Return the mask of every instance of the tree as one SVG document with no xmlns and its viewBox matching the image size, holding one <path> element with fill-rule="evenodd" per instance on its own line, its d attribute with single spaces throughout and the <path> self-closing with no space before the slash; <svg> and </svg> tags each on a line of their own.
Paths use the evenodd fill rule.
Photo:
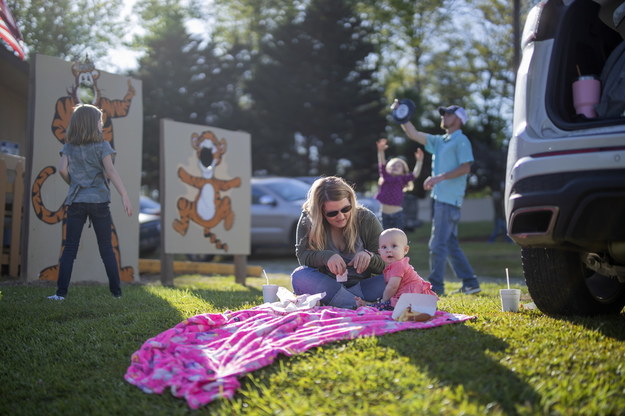
<svg viewBox="0 0 625 416">
<path fill-rule="evenodd" d="M 191 11 L 173 0 L 157 1 L 149 0 L 138 4 L 138 9 L 148 30 L 146 35 L 136 40 L 137 47 L 142 44 L 146 52 L 139 62 L 139 68 L 134 76 L 142 79 L 144 95 L 143 185 L 151 189 L 158 189 L 160 119 L 167 118 L 182 122 L 212 125 L 225 128 L 237 128 L 234 122 L 239 115 L 237 95 L 240 91 L 239 84 L 246 67 L 246 54 L 241 52 L 242 48 L 236 45 L 221 55 L 216 55 L 214 45 L 188 33 L 184 23 Z M 181 138 L 187 146 L 188 138 Z"/>
<path fill-rule="evenodd" d="M 367 59 L 374 50 L 369 40 L 370 31 L 354 13 L 349 0 L 313 0 L 308 7 L 304 18 L 284 24 L 263 39 L 253 73 L 254 77 L 248 84 L 247 90 L 252 101 L 250 122 L 253 133 L 253 160 L 254 170 L 283 175 L 319 175 L 340 174 L 357 183 L 375 176 L 375 141 L 384 129 L 385 121 L 382 115 L 382 92 L 373 79 L 374 66 L 368 65 Z"/>
<path fill-rule="evenodd" d="M 212 34 L 213 40 L 218 44 L 231 45 L 241 43 L 249 45 L 251 54 L 257 54 L 264 37 L 282 25 L 302 17 L 308 0 L 293 0 L 285 2 L 284 0 L 213 0 L 211 9 L 215 24 L 215 29 Z"/>
<path fill-rule="evenodd" d="M 7 1 L 13 13 L 31 57 L 36 53 L 67 59 L 76 60 L 83 59 L 87 53 L 94 62 L 100 57 L 104 56 L 109 48 L 119 45 L 126 22 L 120 18 L 120 11 L 123 4 L 122 0 L 12 0 Z"/>
<path fill-rule="evenodd" d="M 473 179 L 470 183 L 473 190 L 498 186 L 505 174 L 506 142 L 511 133 L 512 114 L 515 77 L 514 45 L 512 41 L 514 30 L 514 3 L 504 0 L 469 0 L 460 10 L 460 16 L 472 15 L 474 24 L 463 26 L 467 29 L 460 32 L 456 31 L 441 35 L 440 40 L 448 46 L 435 55 L 428 67 L 428 71 L 437 73 L 438 82 L 435 86 L 435 92 L 432 96 L 438 98 L 441 103 L 456 103 L 467 107 L 472 121 L 464 129 L 472 141 L 476 161 L 472 166 Z"/>
</svg>

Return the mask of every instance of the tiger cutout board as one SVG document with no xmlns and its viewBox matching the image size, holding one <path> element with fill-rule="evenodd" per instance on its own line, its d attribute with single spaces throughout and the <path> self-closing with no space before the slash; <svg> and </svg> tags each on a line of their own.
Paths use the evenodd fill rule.
<svg viewBox="0 0 625 416">
<path fill-rule="evenodd" d="M 114 249 L 120 268 L 121 281 L 131 282 L 138 278 L 138 243 L 139 229 L 138 220 L 142 149 L 142 124 L 143 114 L 141 81 L 124 76 L 117 75 L 98 70 L 88 58 L 78 62 L 69 62 L 56 58 L 37 54 L 32 65 L 30 110 L 32 126 L 28 156 L 30 160 L 29 200 L 25 212 L 28 228 L 26 239 L 26 258 L 22 260 L 27 281 L 44 280 L 56 281 L 58 276 L 58 262 L 63 245 L 65 210 L 64 202 L 69 187 L 63 180 L 57 170 L 66 130 L 74 106 L 81 103 L 92 104 L 103 110 L 103 136 L 117 152 L 114 160 L 115 166 L 123 181 L 133 205 L 133 214 L 130 218 L 125 214 L 120 196 L 112 184 L 110 209 L 113 221 L 111 233 Z M 94 231 L 87 221 L 83 229 L 80 245 L 72 274 L 72 282 L 85 281 L 108 282 L 104 266 L 101 260 Z"/>
<path fill-rule="evenodd" d="M 245 132 L 225 130 L 220 128 L 161 120 L 161 195 L 163 221 L 162 225 L 165 253 L 172 254 L 186 253 L 197 254 L 247 255 L 250 251 L 251 157 L 251 135 Z"/>
</svg>

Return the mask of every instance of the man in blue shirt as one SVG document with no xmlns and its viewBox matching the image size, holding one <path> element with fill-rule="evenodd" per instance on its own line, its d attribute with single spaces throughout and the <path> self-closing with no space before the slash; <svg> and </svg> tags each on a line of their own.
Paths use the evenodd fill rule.
<svg viewBox="0 0 625 416">
<path fill-rule="evenodd" d="M 471 266 L 459 245 L 457 237 L 460 212 L 466 189 L 467 176 L 470 172 L 471 164 L 474 160 L 470 141 L 462 132 L 461 127 L 467 120 L 466 112 L 462 107 L 455 105 L 447 107 L 441 107 L 437 110 L 441 116 L 441 128 L 447 132 L 443 135 L 432 135 L 418 131 L 409 120 L 400 125 L 409 138 L 425 146 L 425 150 L 432 154 L 432 175 L 425 180 L 424 188 L 431 191 L 431 196 L 434 200 L 433 209 L 431 237 L 429 243 L 431 272 L 429 277 L 433 290 L 440 295 L 444 295 L 444 275 L 448 259 L 456 276 L 463 281 L 462 287 L 453 293 L 475 294 L 481 291 L 479 284 Z"/>
</svg>

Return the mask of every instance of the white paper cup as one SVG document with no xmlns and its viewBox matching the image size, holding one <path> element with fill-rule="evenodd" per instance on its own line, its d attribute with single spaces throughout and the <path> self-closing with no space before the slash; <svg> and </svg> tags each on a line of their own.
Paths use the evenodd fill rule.
<svg viewBox="0 0 625 416">
<path fill-rule="evenodd" d="M 278 298 L 277 294 L 279 286 L 274 284 L 268 284 L 262 286 L 263 296 L 265 304 L 266 303 L 272 303 L 278 301 Z"/>
<path fill-rule="evenodd" d="M 502 311 L 518 312 L 519 308 L 521 291 L 520 289 L 500 289 L 500 294 L 502 307 Z"/>
</svg>

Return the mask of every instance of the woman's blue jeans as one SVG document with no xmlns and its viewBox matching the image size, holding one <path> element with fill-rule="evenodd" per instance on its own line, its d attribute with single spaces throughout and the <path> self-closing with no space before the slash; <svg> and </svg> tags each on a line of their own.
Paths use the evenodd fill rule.
<svg viewBox="0 0 625 416">
<path fill-rule="evenodd" d="M 56 295 L 65 297 L 67 294 L 74 262 L 79 248 L 82 231 L 88 217 L 95 231 L 98 244 L 100 256 L 104 264 L 109 282 L 109 289 L 114 296 L 121 296 L 121 290 L 118 263 L 113 250 L 111 237 L 112 233 L 112 220 L 109 208 L 109 202 L 103 203 L 73 203 L 67 207 L 66 237 L 59 263 L 59 268 Z"/>
<path fill-rule="evenodd" d="M 458 225 L 460 218 L 461 211 L 459 207 L 437 201 L 435 201 L 433 207 L 433 216 L 431 236 L 429 243 L 430 257 L 430 268 L 431 272 L 428 279 L 432 285 L 433 291 L 440 295 L 444 294 L 444 277 L 448 260 L 457 278 L 462 279 L 462 283 L 463 288 L 470 288 L 479 287 L 479 283 L 469 262 L 459 245 L 458 240 Z"/>
<path fill-rule="evenodd" d="M 344 308 L 356 308 L 355 295 L 369 302 L 374 302 L 382 297 L 386 285 L 382 275 L 378 275 L 362 280 L 354 286 L 348 287 L 341 283 L 337 282 L 335 278 L 329 276 L 319 271 L 315 268 L 304 266 L 300 266 L 294 270 L 291 276 L 292 286 L 296 295 L 307 294 L 326 293 L 325 297 L 321 299 L 322 304 Z"/>
</svg>

